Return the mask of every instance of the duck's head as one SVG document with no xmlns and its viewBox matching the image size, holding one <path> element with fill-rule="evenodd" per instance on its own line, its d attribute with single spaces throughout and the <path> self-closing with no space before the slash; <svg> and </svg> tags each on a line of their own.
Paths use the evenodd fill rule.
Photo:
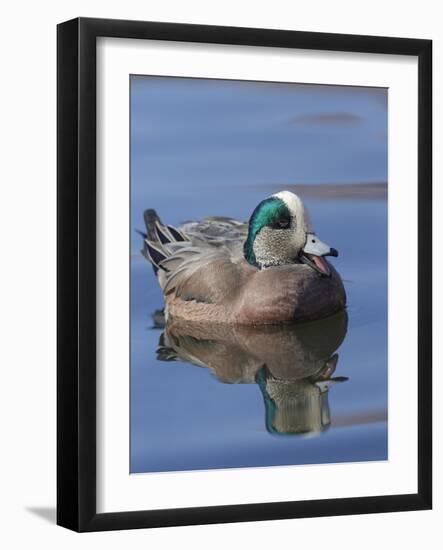
<svg viewBox="0 0 443 550">
<path fill-rule="evenodd" d="M 323 276 L 330 276 L 330 270 L 328 263 L 324 260 L 325 256 L 338 256 L 338 252 L 321 241 L 315 234 L 311 226 L 307 212 L 300 198 L 294 193 L 287 191 L 282 191 L 271 196 L 260 202 L 251 215 L 249 222 L 248 236 L 244 246 L 244 254 L 247 261 L 252 265 L 262 268 L 298 263 L 306 264 Z"/>
</svg>

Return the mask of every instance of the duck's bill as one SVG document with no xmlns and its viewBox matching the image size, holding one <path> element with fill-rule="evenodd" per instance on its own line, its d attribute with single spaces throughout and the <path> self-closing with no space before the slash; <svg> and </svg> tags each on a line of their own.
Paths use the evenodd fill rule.
<svg viewBox="0 0 443 550">
<path fill-rule="evenodd" d="M 326 256 L 330 256 L 337 257 L 339 252 L 335 249 L 330 247 L 318 239 L 318 237 L 314 234 L 311 233 L 307 235 L 307 239 L 300 258 L 302 262 L 306 264 L 324 276 L 330 276 L 331 272 L 330 266 L 324 258 Z"/>
<path fill-rule="evenodd" d="M 300 258 L 302 262 L 310 266 L 310 267 L 324 276 L 330 276 L 331 272 L 328 264 L 324 258 L 320 256 L 316 256 L 311 254 L 303 253 Z"/>
</svg>

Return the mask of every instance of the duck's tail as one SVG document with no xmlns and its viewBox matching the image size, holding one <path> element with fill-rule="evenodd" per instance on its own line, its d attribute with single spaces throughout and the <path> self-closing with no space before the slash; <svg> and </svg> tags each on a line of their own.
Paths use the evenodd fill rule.
<svg viewBox="0 0 443 550">
<path fill-rule="evenodd" d="M 142 255 L 152 264 L 156 276 L 159 269 L 163 269 L 160 263 L 167 258 L 172 252 L 168 250 L 168 245 L 173 245 L 173 243 L 182 242 L 188 240 L 184 233 L 178 229 L 170 225 L 166 225 L 162 223 L 159 217 L 154 209 L 147 209 L 144 213 L 144 221 L 147 232 L 137 231 L 143 238 L 143 247 L 141 251 Z"/>
</svg>

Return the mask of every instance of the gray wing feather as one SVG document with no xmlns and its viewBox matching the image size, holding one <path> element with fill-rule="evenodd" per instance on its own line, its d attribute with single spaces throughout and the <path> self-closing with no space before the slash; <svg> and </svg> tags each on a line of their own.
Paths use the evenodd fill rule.
<svg viewBox="0 0 443 550">
<path fill-rule="evenodd" d="M 218 248 L 214 250 L 204 250 L 190 258 L 183 261 L 173 262 L 177 257 L 171 257 L 168 262 L 169 267 L 173 264 L 174 270 L 166 273 L 166 283 L 163 289 L 165 294 L 174 293 L 175 296 L 187 301 L 193 300 L 208 303 L 220 303 L 230 298 L 235 292 L 235 288 L 240 284 L 241 276 L 241 268 L 230 250 L 226 248 Z"/>
<path fill-rule="evenodd" d="M 145 215 L 147 234 L 144 247 L 145 255 L 154 266 L 161 286 L 165 295 L 173 294 L 184 300 L 193 300 L 210 303 L 219 302 L 228 298 L 239 284 L 241 270 L 239 263 L 243 256 L 242 252 L 243 244 L 247 234 L 247 224 L 226 217 L 210 217 L 198 222 L 188 222 L 178 228 L 162 224 L 155 211 L 147 211 Z M 219 277 L 222 270 L 224 277 Z"/>
</svg>

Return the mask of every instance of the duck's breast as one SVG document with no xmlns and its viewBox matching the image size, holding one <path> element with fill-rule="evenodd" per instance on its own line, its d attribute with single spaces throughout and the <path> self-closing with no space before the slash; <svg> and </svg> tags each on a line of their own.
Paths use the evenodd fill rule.
<svg viewBox="0 0 443 550">
<path fill-rule="evenodd" d="M 237 303 L 236 320 L 242 324 L 273 324 L 321 319 L 343 309 L 346 304 L 346 295 L 342 281 L 336 270 L 330 265 L 331 273 L 330 277 L 322 276 L 307 265 L 299 264 L 295 265 L 274 267 L 255 272 L 244 287 L 241 298 Z"/>
</svg>

